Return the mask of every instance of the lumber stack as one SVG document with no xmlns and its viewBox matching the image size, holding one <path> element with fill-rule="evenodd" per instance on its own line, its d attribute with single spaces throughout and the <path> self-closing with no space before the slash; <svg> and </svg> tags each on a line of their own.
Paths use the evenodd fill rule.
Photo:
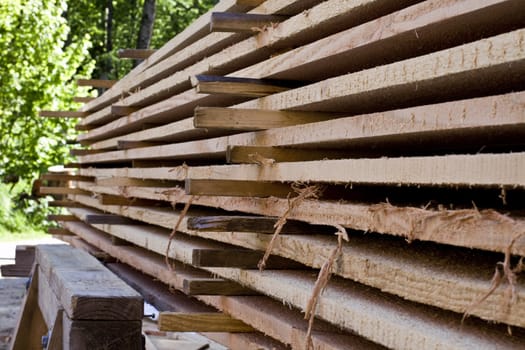
<svg viewBox="0 0 525 350">
<path fill-rule="evenodd" d="M 118 259 L 240 322 L 258 340 L 251 343 L 264 348 L 268 337 L 285 347 L 327 349 L 386 347 L 391 348 L 519 348 L 525 338 L 525 287 L 518 277 L 525 254 L 525 225 L 522 200 L 525 188 L 525 14 L 521 0 L 462 1 L 458 0 L 352 1 L 232 1 L 223 1 L 160 49 L 151 53 L 140 65 L 96 99 L 85 103 L 77 129 L 85 131 L 78 136 L 77 171 L 60 187 L 43 184 L 41 192 L 67 196 L 59 204 L 69 208 L 71 219 L 56 217 L 62 228 Z M 185 322 L 175 314 L 165 314 L 158 325 L 165 330 Z M 195 313 L 189 323 L 194 331 L 213 319 Z M 216 332 L 233 332 L 223 324 Z M 305 311 L 316 319 L 304 320 Z"/>
</svg>

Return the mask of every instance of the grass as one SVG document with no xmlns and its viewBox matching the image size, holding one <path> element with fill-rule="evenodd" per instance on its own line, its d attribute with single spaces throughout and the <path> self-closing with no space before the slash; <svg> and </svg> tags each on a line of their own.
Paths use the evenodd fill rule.
<svg viewBox="0 0 525 350">
<path fill-rule="evenodd" d="M 19 189 L 15 187 L 13 188 L 5 184 L 0 184 L 0 241 L 6 242 L 9 241 L 36 239 L 45 237 L 46 233 L 42 230 L 34 227 L 29 217 L 33 213 L 29 212 L 26 212 L 22 209 L 16 209 L 13 200 L 18 193 Z"/>
</svg>

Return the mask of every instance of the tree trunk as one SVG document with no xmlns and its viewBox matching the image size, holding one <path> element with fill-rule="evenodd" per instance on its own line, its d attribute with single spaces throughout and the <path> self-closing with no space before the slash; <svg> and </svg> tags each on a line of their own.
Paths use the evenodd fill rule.
<svg viewBox="0 0 525 350">
<path fill-rule="evenodd" d="M 155 18 L 156 6 L 156 0 L 144 0 L 144 2 L 141 20 L 138 36 L 136 48 L 139 49 L 147 49 L 149 48 L 153 30 L 153 26 Z M 140 61 L 136 60 L 134 63 L 135 67 Z"/>
<path fill-rule="evenodd" d="M 113 42 L 112 38 L 113 32 L 113 15 L 114 9 L 112 0 L 106 0 L 106 3 L 103 9 L 103 24 L 105 28 L 106 33 L 105 40 L 106 38 L 105 49 L 105 57 L 101 65 L 100 79 L 106 80 L 110 78 L 110 74 L 113 68 L 113 63 L 111 57 L 111 52 L 113 49 Z M 99 88 L 99 96 L 103 93 L 105 89 Z"/>
</svg>

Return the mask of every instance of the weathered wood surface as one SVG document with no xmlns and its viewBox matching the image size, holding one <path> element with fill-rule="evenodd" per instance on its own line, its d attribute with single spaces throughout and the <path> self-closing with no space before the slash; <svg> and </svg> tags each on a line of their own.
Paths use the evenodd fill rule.
<svg viewBox="0 0 525 350">
<path fill-rule="evenodd" d="M 517 233 L 525 231 L 525 222 L 521 217 L 504 215 L 494 210 L 461 209 L 455 210 L 448 209 L 438 210 L 407 206 L 395 206 L 388 203 L 367 204 L 357 203 L 340 203 L 328 201 L 305 200 L 298 203 L 288 218 L 323 225 L 339 225 L 356 230 L 394 235 L 413 240 L 429 241 L 451 245 L 500 252 L 505 252 Z M 241 210 L 247 213 L 279 217 L 287 210 L 289 204 L 286 198 L 225 197 L 200 196 L 194 199 L 193 203 L 229 210 Z M 72 199 L 93 207 L 136 219 L 166 227 L 174 226 L 173 218 L 166 210 L 136 207 L 116 207 L 102 206 L 87 197 L 72 194 Z M 190 197 L 184 197 L 182 192 L 175 190 L 168 191 L 164 190 L 150 191 L 147 197 L 179 202 L 187 202 Z M 521 243 L 512 246 L 512 253 L 525 256 L 525 247 Z M 142 197 L 145 192 L 139 195 L 139 191 L 135 194 Z M 128 187 L 128 194 L 133 191 Z M 151 216 L 145 215 L 147 211 Z"/>
<path fill-rule="evenodd" d="M 41 343 L 41 339 L 35 334 L 46 334 L 48 330 L 45 321 L 38 305 L 38 290 L 39 278 L 43 278 L 43 276 L 39 276 L 38 269 L 35 264 L 32 273 L 27 292 L 23 300 L 17 322 L 13 334 L 14 334 L 10 344 L 10 350 L 39 350 L 42 348 Z"/>
<path fill-rule="evenodd" d="M 36 260 L 65 311 L 66 315 L 71 319 L 116 320 L 140 320 L 142 316 L 142 298 L 132 289 L 102 266 L 96 259 L 88 254 L 64 245 L 39 245 L 36 251 Z"/>
<path fill-rule="evenodd" d="M 318 313 L 320 317 L 332 323 L 353 331 L 388 347 L 400 348 L 402 343 L 405 348 L 418 348 L 422 342 L 433 348 L 459 348 L 473 344 L 485 348 L 500 346 L 504 348 L 519 348 L 524 334 L 515 334 L 515 338 L 509 338 L 506 333 L 506 328 L 488 327 L 484 323 L 472 320 L 468 322 L 460 329 L 461 318 L 460 314 L 453 314 L 434 310 L 431 317 L 424 306 L 404 301 L 400 307 L 400 301 L 393 297 L 385 298 L 384 294 L 376 290 L 359 286 L 348 281 L 333 279 L 325 292 L 320 298 Z M 303 309 L 311 294 L 316 277 L 309 272 L 289 271 L 266 271 L 231 269 L 212 269 L 214 273 L 239 281 L 263 293 Z M 176 244 L 172 256 L 187 259 L 187 254 L 174 251 L 186 249 L 182 244 Z M 155 248 L 155 240 L 149 235 L 148 240 L 148 249 L 164 251 L 164 247 Z M 410 329 L 410 332 L 403 332 L 403 329 Z M 204 300 L 210 297 L 200 297 Z M 242 319 L 231 313 L 234 317 Z"/>
<path fill-rule="evenodd" d="M 242 249 L 233 249 L 194 249 L 192 252 L 192 257 L 191 264 L 196 267 L 231 267 L 247 269 L 256 269 L 259 262 L 262 258 L 264 254 L 262 252 Z M 297 269 L 304 268 L 304 265 L 298 263 L 292 260 L 286 259 L 279 257 L 270 257 L 267 262 L 266 268 L 271 269 Z"/>
<path fill-rule="evenodd" d="M 256 79 L 233 77 L 202 75 L 191 76 L 190 80 L 192 85 L 198 93 L 209 94 L 219 94 L 232 95 L 246 97 L 261 97 L 289 90 L 290 88 L 286 82 L 272 81 L 268 81 Z"/>
<path fill-rule="evenodd" d="M 265 197 L 275 196 L 278 197 L 285 197 L 292 191 L 290 186 L 286 184 L 266 182 L 250 181 L 235 181 L 207 179 L 192 179 L 186 178 L 185 185 L 186 194 L 193 195 L 226 196 L 242 196 Z"/>
<path fill-rule="evenodd" d="M 476 300 L 485 294 L 490 287 L 490 282 L 496 262 L 477 254 L 456 253 L 458 263 L 452 264 L 450 255 L 446 249 L 426 253 L 427 248 L 418 244 L 412 249 L 404 243 L 383 238 L 373 238 L 355 236 L 344 248 L 340 266 L 334 272 L 340 276 L 393 293 L 407 299 L 462 313 Z M 319 269 L 335 247 L 335 237 L 317 235 L 310 233 L 306 235 L 280 235 L 273 252 Z M 514 305 L 508 313 L 502 312 L 500 304 L 505 298 L 505 288 L 501 288 L 471 312 L 475 315 L 487 319 L 523 326 L 525 306 Z M 265 250 L 271 237 L 266 234 L 231 232 L 218 232 L 195 231 L 184 229 L 184 219 L 178 231 L 193 235 L 225 242 L 257 250 Z M 126 229 L 126 239 L 136 244 L 160 253 L 165 252 L 163 241 L 168 232 L 157 228 L 138 227 L 133 231 Z M 178 218 L 172 213 L 163 215 L 159 212 L 145 214 L 137 214 L 143 210 L 130 210 L 126 208 L 113 208 L 136 218 L 140 215 L 150 218 L 149 222 L 170 229 Z M 109 234 L 120 236 L 124 234 L 116 227 L 103 227 Z M 523 246 L 523 239 L 516 242 L 514 248 Z M 182 253 L 177 253 L 176 258 L 183 259 Z M 143 235 L 144 229 L 149 234 Z M 69 226 L 75 223 L 65 223 Z M 433 272 L 429 276 L 429 269 Z M 523 293 L 521 286 L 519 293 Z M 191 257 L 186 256 L 189 262 Z"/>
<path fill-rule="evenodd" d="M 295 348 L 304 347 L 307 324 L 302 315 L 278 302 L 263 296 L 234 297 L 222 296 L 198 296 L 198 298 L 224 312 L 232 315 L 273 338 L 278 340 Z M 315 348 L 331 350 L 339 349 L 351 344 L 358 349 L 364 348 L 369 349 L 382 348 L 361 338 L 345 333 L 321 321 L 317 321 L 314 326 L 313 341 Z M 167 268 L 162 255 L 142 251 L 137 255 L 131 252 L 122 256 L 133 262 L 133 265 L 142 271 L 151 275 L 165 283 L 173 286 L 173 280 L 177 275 Z M 177 272 L 181 271 L 182 264 L 174 268 Z M 70 229 L 75 230 L 70 226 L 80 224 L 66 223 Z M 105 229 L 119 228 L 117 226 L 106 226 Z M 149 255 L 147 259 L 137 259 L 144 255 Z"/>
<path fill-rule="evenodd" d="M 149 57 L 154 53 L 157 51 L 153 49 L 119 49 L 117 52 L 117 56 L 122 59 L 141 59 L 139 60 L 145 59 Z"/>
<path fill-rule="evenodd" d="M 77 85 L 80 86 L 86 86 L 98 88 L 110 88 L 118 81 L 114 80 L 110 80 L 92 79 L 78 79 L 77 81 Z"/>
</svg>

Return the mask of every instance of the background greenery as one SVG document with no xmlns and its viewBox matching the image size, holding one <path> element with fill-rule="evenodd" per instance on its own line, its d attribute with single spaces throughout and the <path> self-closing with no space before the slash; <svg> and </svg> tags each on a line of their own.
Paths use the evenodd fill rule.
<svg viewBox="0 0 525 350">
<path fill-rule="evenodd" d="M 70 162 L 68 140 L 75 140 L 74 120 L 38 117 L 39 110 L 75 110 L 81 106 L 73 102 L 73 97 L 93 95 L 97 92 L 77 87 L 75 81 L 79 78 L 120 78 L 132 68 L 133 61 L 118 60 L 116 53 L 118 49 L 135 47 L 139 30 L 144 0 L 10 0 L 0 2 L 0 96 L 0 234 L 7 232 L 29 232 L 42 229 L 48 224 L 44 218 L 50 211 L 47 205 L 47 199 L 37 198 L 31 192 L 32 182 L 50 166 Z M 159 48 L 214 4 L 216 0 L 156 0 L 156 14 L 151 42 L 151 48 Z"/>
</svg>

